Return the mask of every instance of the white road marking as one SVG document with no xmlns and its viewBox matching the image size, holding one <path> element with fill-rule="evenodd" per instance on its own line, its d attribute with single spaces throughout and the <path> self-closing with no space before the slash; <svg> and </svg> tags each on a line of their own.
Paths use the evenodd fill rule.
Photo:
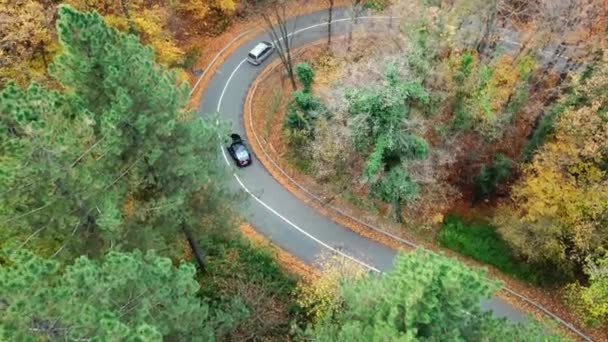
<svg viewBox="0 0 608 342">
<path fill-rule="evenodd" d="M 243 59 L 233 71 L 226 82 L 226 83 L 221 93 L 220 97 L 218 101 L 217 110 L 218 113 L 220 113 L 221 105 L 223 99 L 227 89 L 232 79 L 236 73 L 240 68 L 246 61 L 246 59 Z"/>
<path fill-rule="evenodd" d="M 219 51 L 200 76 L 190 91 L 189 96 L 193 96 L 192 95 L 208 71 L 223 53 L 226 50 L 235 42 L 240 38 L 250 32 L 254 29 L 250 29 L 243 32 L 242 32 L 233 39 L 225 46 Z M 221 72 L 217 72 L 220 73 L 221 75 Z"/>
<path fill-rule="evenodd" d="M 240 179 L 237 174 L 233 172 L 233 176 L 237 181 L 242 189 L 252 197 L 256 201 L 272 213 L 290 226 L 297 230 L 301 233 L 329 250 L 370 270 L 375 272 L 382 273 L 379 269 L 364 262 L 341 251 L 336 249 L 322 241 L 298 226 L 282 215 L 266 203 L 254 195 L 245 185 Z M 226 92 L 229 85 L 236 73 L 246 61 L 244 58 L 236 67 L 228 78 L 219 98 L 217 108 L 217 113 L 221 112 L 221 105 Z M 321 26 L 327 25 L 327 23 L 320 23 L 303 28 L 288 35 L 290 36 Z M 228 166 L 231 167 L 231 165 L 224 150 L 223 146 L 220 146 L 221 151 L 225 161 Z M 387 19 L 390 17 L 360 17 L 357 19 Z M 344 19 L 334 20 L 333 23 L 352 20 L 349 17 Z"/>
</svg>

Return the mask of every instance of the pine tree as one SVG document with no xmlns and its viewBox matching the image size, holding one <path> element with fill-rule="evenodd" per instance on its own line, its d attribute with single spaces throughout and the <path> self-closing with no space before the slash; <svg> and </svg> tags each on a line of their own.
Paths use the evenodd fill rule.
<svg viewBox="0 0 608 342">
<path fill-rule="evenodd" d="M 82 13 L 63 5 L 59 11 L 58 30 L 62 51 L 51 67 L 51 73 L 65 89 L 65 95 L 48 92 L 35 87 L 25 92 L 11 86 L 2 93 L 3 132 L 9 139 L 2 146 L 15 168 L 9 171 L 14 175 L 26 166 L 35 170 L 46 170 L 30 181 L 25 177 L 0 178 L 10 191 L 1 203 L 0 231 L 16 232 L 16 227 L 26 230 L 32 241 L 50 237 L 60 249 L 66 242 L 72 254 L 88 253 L 98 257 L 106 248 L 172 250 L 177 239 L 184 232 L 201 267 L 205 259 L 197 243 L 200 232 L 229 227 L 230 217 L 229 198 L 221 182 L 224 172 L 216 156 L 220 137 L 214 120 L 194 119 L 185 109 L 188 91 L 186 86 L 176 87 L 174 75 L 155 63 L 152 50 L 141 45 L 135 37 L 110 28 L 98 13 Z M 15 134 L 16 130 L 33 133 L 41 137 L 39 142 Z M 36 112 L 36 124 L 13 118 L 21 118 Z M 46 151 L 56 151 L 52 156 L 61 160 L 51 162 L 42 156 Z M 25 154 L 18 144 L 25 144 L 29 150 Z M 11 196 L 20 196 L 20 202 L 13 201 Z M 36 233 L 40 228 L 48 234 L 42 235 Z M 52 136 L 61 132 L 60 140 Z"/>
<path fill-rule="evenodd" d="M 190 264 L 182 264 L 178 267 L 173 266 L 171 260 L 160 257 L 151 251 L 145 254 L 138 251 L 130 253 L 109 252 L 100 262 L 82 256 L 62 270 L 58 262 L 42 258 L 26 250 L 4 255 L 7 263 L 0 268 L 0 315 L 0 339 L 4 341 L 71 340 L 93 339 L 98 340 L 131 340 L 162 341 L 164 337 L 174 340 L 209 341 L 214 339 L 216 332 L 231 326 L 247 312 L 239 302 L 228 303 L 230 314 L 211 308 L 209 304 L 197 298 L 199 285 L 194 278 L 195 268 Z"/>
<path fill-rule="evenodd" d="M 498 284 L 489 282 L 482 273 L 474 271 L 459 263 L 442 256 L 418 250 L 408 254 L 402 253 L 396 258 L 393 271 L 385 275 L 369 277 L 347 281 L 342 285 L 337 309 L 325 315 L 308 333 L 318 341 L 499 341 L 561 340 L 559 337 L 550 335 L 530 322 L 525 325 L 515 325 L 503 319 L 495 319 L 490 312 L 483 312 L 479 305 L 481 300 L 487 299 L 499 288 Z"/>
</svg>

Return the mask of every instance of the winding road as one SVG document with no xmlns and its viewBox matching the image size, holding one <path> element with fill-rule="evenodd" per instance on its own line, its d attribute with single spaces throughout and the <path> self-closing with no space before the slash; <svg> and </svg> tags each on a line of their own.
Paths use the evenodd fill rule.
<svg viewBox="0 0 608 342">
<path fill-rule="evenodd" d="M 243 209 L 252 225 L 274 243 L 302 260 L 312 264 L 329 251 L 340 254 L 373 271 L 381 272 L 390 270 L 396 253 L 393 249 L 363 237 L 348 229 L 337 224 L 298 199 L 274 179 L 255 158 L 252 165 L 241 170 L 233 169 L 233 179 L 231 183 L 235 191 L 244 191 L 249 195 L 250 203 Z M 262 34 L 240 45 L 223 63 L 215 72 L 206 89 L 199 108 L 200 114 L 220 112 L 220 119 L 233 123 L 232 131 L 245 136 L 243 112 L 244 104 L 249 88 L 266 65 L 278 57 L 276 53 L 261 66 L 255 67 L 245 61 L 247 54 L 259 40 L 270 40 L 266 34 Z M 289 28 L 296 19 L 296 33 L 294 39 L 294 47 L 300 47 L 323 38 L 327 33 L 327 11 L 320 11 L 293 19 L 289 23 Z M 497 297 L 482 303 L 483 307 L 493 311 L 495 315 L 517 322 L 525 319 L 525 314 Z M 347 32 L 350 23 L 345 9 L 336 9 L 332 27 L 335 35 Z M 360 21 L 387 20 L 382 17 L 360 17 Z M 224 160 L 232 167 L 232 163 L 228 159 L 223 145 L 221 151 Z"/>
</svg>

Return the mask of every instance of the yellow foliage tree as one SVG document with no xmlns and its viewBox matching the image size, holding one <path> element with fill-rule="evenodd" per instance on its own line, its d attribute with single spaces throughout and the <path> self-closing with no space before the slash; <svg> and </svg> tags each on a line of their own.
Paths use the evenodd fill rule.
<svg viewBox="0 0 608 342">
<path fill-rule="evenodd" d="M 343 280 L 348 279 L 359 279 L 363 277 L 365 273 L 361 266 L 354 263 L 339 256 L 334 255 L 320 262 L 323 270 L 320 276 L 299 283 L 296 290 L 297 303 L 304 309 L 313 321 L 317 321 L 327 314 L 339 309 L 341 305 L 340 285 Z"/>
<path fill-rule="evenodd" d="M 239 0 L 179 0 L 177 4 L 177 9 L 190 14 L 197 19 L 204 20 L 213 8 L 217 9 L 224 13 L 229 14 L 235 10 Z"/>
<path fill-rule="evenodd" d="M 55 49 L 54 38 L 53 16 L 55 11 L 54 3 L 43 3 L 39 1 L 31 0 L 18 1 L 14 0 L 0 0 L 0 84 L 11 78 L 21 85 L 25 85 L 32 81 L 41 81 L 46 74 L 47 65 L 52 58 Z"/>
<path fill-rule="evenodd" d="M 597 326 L 608 323 L 608 255 L 607 251 L 599 248 L 597 257 L 589 257 L 584 271 L 588 275 L 589 281 L 587 285 L 583 286 L 577 283 L 568 285 L 566 293 L 566 300 L 574 311 L 584 318 L 586 323 L 593 326 Z"/>
<path fill-rule="evenodd" d="M 598 96 L 598 92 L 608 87 L 608 64 L 605 60 L 595 71 L 593 77 L 578 91 L 588 95 L 588 103 L 580 108 L 571 108 L 565 111 L 557 122 L 553 139 L 540 150 L 531 163 L 523 168 L 523 178 L 513 188 L 512 197 L 515 205 L 501 208 L 495 220 L 500 232 L 511 245 L 523 255 L 534 261 L 549 262 L 567 267 L 581 266 L 587 256 L 594 252 L 597 248 L 608 245 L 608 175 L 606 171 L 608 160 L 608 118 L 605 112 L 606 97 Z"/>
<path fill-rule="evenodd" d="M 126 31 L 131 30 L 138 34 L 143 43 L 150 45 L 154 48 L 158 62 L 166 66 L 171 67 L 181 62 L 183 55 L 183 51 L 177 46 L 175 41 L 166 28 L 168 19 L 170 15 L 168 7 L 159 5 L 149 6 L 144 6 L 143 0 L 123 0 L 119 1 L 99 0 L 67 0 L 71 5 L 80 10 L 89 11 L 95 10 L 102 14 L 110 25 L 122 31 Z"/>
</svg>

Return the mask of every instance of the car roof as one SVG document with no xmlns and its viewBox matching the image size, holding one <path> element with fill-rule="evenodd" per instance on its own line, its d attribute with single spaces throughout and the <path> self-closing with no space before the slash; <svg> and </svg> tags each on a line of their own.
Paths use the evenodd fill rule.
<svg viewBox="0 0 608 342">
<path fill-rule="evenodd" d="M 241 143 L 235 143 L 232 145 L 235 151 L 243 150 L 248 151 L 245 145 Z"/>
<path fill-rule="evenodd" d="M 250 54 L 252 54 L 256 56 L 258 56 L 266 49 L 271 45 L 267 42 L 259 42 L 250 52 Z"/>
</svg>

